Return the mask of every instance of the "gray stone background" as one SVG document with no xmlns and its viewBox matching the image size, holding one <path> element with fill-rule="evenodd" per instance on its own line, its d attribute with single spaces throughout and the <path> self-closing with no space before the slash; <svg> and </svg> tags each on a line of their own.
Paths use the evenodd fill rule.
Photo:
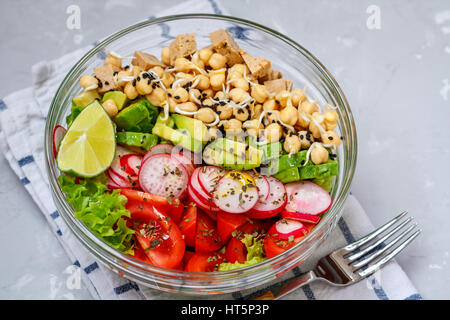
<svg viewBox="0 0 450 320">
<path fill-rule="evenodd" d="M 222 4 L 231 15 L 252 20 L 276 29 L 300 43 L 318 57 L 337 79 L 345 93 L 355 116 L 359 141 L 359 159 L 352 190 L 375 225 L 379 225 L 402 210 L 409 210 L 423 230 L 422 236 L 397 259 L 425 299 L 450 299 L 449 249 L 450 230 L 450 147 L 450 2 L 446 0 L 425 1 L 387 0 L 254 1 L 222 0 Z M 53 59 L 147 17 L 181 1 L 110 0 L 102 1 L 2 0 L 0 14 L 0 58 L 2 70 L 0 97 L 31 84 L 30 69 L 35 62 Z M 2 256 L 0 266 L 0 299 L 90 299 L 86 289 L 68 290 L 64 284 L 68 275 L 63 272 L 71 264 L 40 212 L 8 165 L 4 157 L 0 155 L 0 203 L 2 219 L 0 226 L 0 245 Z M 66 9 L 72 3 L 81 7 L 81 30 L 66 29 Z M 369 14 L 365 11 L 369 5 L 377 5 L 381 10 L 381 30 L 369 30 L 365 24 Z"/>
</svg>

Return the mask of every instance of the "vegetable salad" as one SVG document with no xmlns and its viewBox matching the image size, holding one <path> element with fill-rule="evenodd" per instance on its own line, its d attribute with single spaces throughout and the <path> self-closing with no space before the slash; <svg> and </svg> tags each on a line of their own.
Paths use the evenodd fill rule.
<svg viewBox="0 0 450 320">
<path fill-rule="evenodd" d="M 114 248 L 149 264 L 172 269 L 199 272 L 225 271 L 256 264 L 282 253 L 304 239 L 320 221 L 332 204 L 330 191 L 340 167 L 334 152 L 343 140 L 335 131 L 339 117 L 335 107 L 327 104 L 321 106 L 306 95 L 306 89 L 292 89 L 293 81 L 286 78 L 265 58 L 252 56 L 241 48 L 225 29 L 210 33 L 211 46 L 198 50 L 194 34 L 181 34 L 162 50 L 160 58 L 145 52 L 137 51 L 130 57 L 109 51 L 103 64 L 79 79 L 83 91 L 73 98 L 71 112 L 66 118 L 66 127 L 56 126 L 53 133 L 53 152 L 61 174 L 58 179 L 61 188 L 75 212 L 75 217 L 83 222 L 95 235 Z"/>
</svg>

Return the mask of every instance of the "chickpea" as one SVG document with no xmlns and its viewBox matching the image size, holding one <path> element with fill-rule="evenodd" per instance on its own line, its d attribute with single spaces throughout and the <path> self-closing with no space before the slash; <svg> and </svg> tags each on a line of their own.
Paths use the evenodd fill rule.
<svg viewBox="0 0 450 320">
<path fill-rule="evenodd" d="M 339 117 L 338 113 L 334 110 L 326 110 L 323 115 L 325 120 L 329 122 L 336 122 L 339 118 Z"/>
<path fill-rule="evenodd" d="M 194 103 L 198 103 L 202 98 L 200 90 L 193 88 L 194 89 L 189 89 L 189 101 Z"/>
<path fill-rule="evenodd" d="M 263 110 L 266 111 L 272 111 L 277 109 L 277 105 L 274 99 L 267 99 L 263 104 Z"/>
<path fill-rule="evenodd" d="M 177 105 L 177 108 L 182 111 L 189 112 L 196 112 L 198 109 L 196 105 L 192 102 L 184 102 L 186 103 L 181 103 Z"/>
<path fill-rule="evenodd" d="M 150 71 L 152 71 L 157 74 L 159 78 L 162 78 L 165 72 L 163 68 L 159 66 L 156 66 L 150 69 Z"/>
<path fill-rule="evenodd" d="M 194 118 L 208 124 L 214 122 L 216 119 L 216 115 L 212 109 L 207 107 L 205 107 L 200 109 L 199 109 L 197 114 L 194 115 Z"/>
<path fill-rule="evenodd" d="M 307 98 L 307 97 L 303 90 L 299 89 L 294 89 L 291 93 L 291 101 L 293 105 L 293 106 L 297 107 L 298 105 L 308 99 Z"/>
<path fill-rule="evenodd" d="M 282 133 L 282 129 L 280 125 L 276 123 L 271 123 L 265 128 L 264 132 L 264 136 L 267 142 L 270 143 L 277 142 L 280 140 Z"/>
<path fill-rule="evenodd" d="M 118 84 L 120 87 L 124 87 L 125 86 L 127 82 L 125 81 L 120 81 L 120 78 L 126 77 L 130 77 L 131 75 L 132 74 L 128 71 L 119 71 L 117 75 L 117 78 Z"/>
<path fill-rule="evenodd" d="M 305 101 L 303 102 L 302 102 L 300 106 L 300 110 L 302 113 L 311 114 L 311 116 L 314 112 L 318 112 L 319 110 L 319 108 L 317 104 L 313 102 Z"/>
<path fill-rule="evenodd" d="M 248 67 L 246 65 L 242 64 L 235 64 L 231 69 L 232 72 L 236 72 L 236 73 L 241 75 L 242 78 L 245 72 L 247 75 L 249 72 Z"/>
<path fill-rule="evenodd" d="M 175 77 L 177 78 L 175 79 L 185 79 L 192 80 L 194 76 L 193 74 L 182 72 L 177 72 Z"/>
<path fill-rule="evenodd" d="M 219 91 L 215 94 L 214 98 L 218 98 L 220 100 L 225 100 L 227 98 L 224 92 L 223 91 Z"/>
<path fill-rule="evenodd" d="M 302 116 L 298 115 L 297 125 L 303 128 L 307 128 L 309 127 L 310 121 L 305 114 L 302 114 Z"/>
<path fill-rule="evenodd" d="M 309 129 L 312 133 L 315 139 L 316 137 L 317 139 L 321 137 L 321 128 L 316 125 L 316 121 L 320 126 L 322 126 L 324 120 L 323 115 L 318 112 L 314 112 L 312 115 L 312 117 L 315 121 L 310 121 L 309 125 Z"/>
<path fill-rule="evenodd" d="M 147 95 L 151 93 L 153 89 L 152 88 L 151 81 L 148 79 L 141 76 L 140 76 L 136 78 L 136 89 L 140 95 Z"/>
<path fill-rule="evenodd" d="M 248 108 L 233 108 L 233 114 L 236 119 L 242 122 L 247 121 L 249 118 L 249 112 Z"/>
<path fill-rule="evenodd" d="M 322 143 L 327 144 L 332 144 L 336 146 L 339 146 L 342 142 L 341 138 L 338 135 L 338 134 L 333 131 L 326 131 L 326 132 L 322 134 L 321 139 L 322 137 Z"/>
<path fill-rule="evenodd" d="M 268 97 L 269 96 L 265 86 L 263 85 L 256 85 L 252 87 L 251 92 L 251 96 L 259 103 L 264 103 L 264 102 Z"/>
<path fill-rule="evenodd" d="M 264 107 L 260 104 L 254 104 L 250 106 L 251 115 L 251 119 L 259 119 L 260 116 L 262 112 L 263 108 Z"/>
<path fill-rule="evenodd" d="M 223 120 L 227 120 L 231 118 L 233 114 L 233 108 L 227 105 L 221 106 L 223 105 L 218 105 L 216 108 L 218 114 L 220 119 Z"/>
<path fill-rule="evenodd" d="M 216 70 L 224 68 L 226 66 L 227 58 L 224 56 L 218 53 L 213 53 L 208 61 L 209 66 L 213 69 Z"/>
<path fill-rule="evenodd" d="M 175 67 L 177 71 L 184 72 L 188 72 L 192 67 L 192 63 L 187 59 L 183 57 L 179 57 L 178 59 L 177 57 L 174 63 L 174 67 Z"/>
<path fill-rule="evenodd" d="M 169 112 L 174 113 L 176 113 L 175 108 L 178 104 L 176 102 L 173 98 L 169 97 L 167 100 L 167 102 L 169 106 Z"/>
<path fill-rule="evenodd" d="M 321 144 L 316 144 L 311 151 L 311 159 L 314 164 L 322 164 L 327 162 L 328 160 L 329 153 L 328 152 Z"/>
<path fill-rule="evenodd" d="M 266 116 L 266 120 L 267 119 L 269 123 L 278 123 L 280 112 L 277 110 L 275 110 L 273 111 Z"/>
<path fill-rule="evenodd" d="M 169 88 L 171 84 L 175 81 L 175 77 L 169 73 L 164 73 L 162 77 L 161 76 L 162 84 L 167 88 Z"/>
<path fill-rule="evenodd" d="M 90 75 L 84 75 L 80 78 L 79 82 L 81 87 L 82 87 L 85 89 L 89 87 L 94 85 L 98 85 L 98 81 L 94 76 Z"/>
<path fill-rule="evenodd" d="M 231 119 L 226 121 L 223 123 L 223 126 L 227 134 L 233 135 L 237 135 L 241 133 L 242 131 L 242 124 L 239 120 L 235 119 Z"/>
<path fill-rule="evenodd" d="M 243 77 L 244 76 L 240 73 L 235 71 L 229 71 L 227 75 L 227 81 L 239 79 Z"/>
<path fill-rule="evenodd" d="M 213 51 L 212 50 L 208 48 L 204 48 L 199 51 L 199 57 L 206 65 L 210 59 L 213 53 Z"/>
<path fill-rule="evenodd" d="M 246 99 L 249 95 L 246 91 L 240 88 L 234 88 L 229 91 L 229 96 L 235 103 L 239 103 Z"/>
<path fill-rule="evenodd" d="M 197 85 L 196 87 L 201 90 L 205 90 L 209 88 L 211 84 L 210 83 L 210 78 L 202 74 L 197 76 L 199 80 Z"/>
<path fill-rule="evenodd" d="M 124 92 L 127 96 L 128 99 L 133 100 L 139 95 L 139 94 L 136 88 L 133 84 L 133 82 L 129 82 L 125 85 L 124 90 Z"/>
<path fill-rule="evenodd" d="M 311 132 L 307 131 L 300 131 L 299 130 L 298 135 L 301 145 L 301 149 L 308 149 L 314 141 L 314 139 L 311 135 Z"/>
<path fill-rule="evenodd" d="M 116 104 L 113 99 L 107 99 L 102 105 L 105 110 L 111 118 L 115 117 L 116 116 L 118 112 L 118 108 Z"/>
<path fill-rule="evenodd" d="M 249 91 L 250 87 L 248 81 L 243 78 L 237 78 L 231 83 L 235 88 L 239 88 L 244 90 L 245 91 Z"/>
<path fill-rule="evenodd" d="M 220 135 L 221 137 L 221 133 L 219 129 L 215 126 L 208 128 L 209 137 L 213 140 L 216 140 Z"/>
<path fill-rule="evenodd" d="M 164 47 L 161 52 L 161 59 L 164 64 L 169 65 L 170 65 L 170 51 L 169 47 Z"/>
<path fill-rule="evenodd" d="M 205 99 L 202 103 L 202 105 L 212 108 L 215 103 L 211 98 L 207 98 L 209 99 Z"/>
<path fill-rule="evenodd" d="M 285 151 L 291 154 L 299 152 L 301 148 L 301 142 L 298 136 L 289 132 L 285 139 L 284 146 Z"/>
<path fill-rule="evenodd" d="M 189 95 L 186 89 L 180 87 L 173 90 L 172 95 L 173 99 L 178 103 L 183 103 L 188 101 L 189 99 Z"/>
<path fill-rule="evenodd" d="M 293 126 L 297 123 L 298 119 L 298 112 L 296 108 L 292 106 L 288 106 L 286 107 L 280 111 L 280 120 L 287 124 Z"/>
<path fill-rule="evenodd" d="M 132 73 L 132 76 L 137 78 L 142 72 L 144 70 L 138 66 L 133 66 L 131 73 Z"/>
<path fill-rule="evenodd" d="M 114 56 L 109 53 L 108 54 L 105 59 L 104 64 L 107 65 L 109 65 L 108 64 L 118 68 L 121 68 L 122 66 L 122 59 Z"/>
<path fill-rule="evenodd" d="M 202 98 L 206 99 L 211 98 L 213 97 L 214 93 L 215 92 L 211 89 L 205 89 L 207 90 L 203 90 L 202 93 Z"/>
<path fill-rule="evenodd" d="M 283 90 L 276 94 L 275 98 L 276 102 L 282 106 L 282 107 L 286 107 L 287 103 L 288 100 L 290 96 L 290 92 L 286 90 Z"/>
<path fill-rule="evenodd" d="M 225 74 L 221 73 L 215 73 L 217 74 L 212 74 L 209 79 L 210 83 L 211 86 L 213 90 L 217 91 L 222 89 L 222 85 L 225 84 Z"/>
<path fill-rule="evenodd" d="M 263 124 L 261 122 L 258 127 L 258 124 L 259 120 L 257 119 L 253 119 L 255 120 L 248 120 L 244 122 L 243 127 L 246 128 L 247 133 L 252 136 L 259 136 L 261 132 L 264 128 Z"/>
<path fill-rule="evenodd" d="M 156 106 L 162 106 L 163 103 L 166 99 L 166 95 L 165 91 L 161 88 L 156 88 L 148 95 L 146 95 L 147 100 L 153 105 Z"/>
<path fill-rule="evenodd" d="M 337 122 L 329 122 L 326 120 L 324 121 L 325 129 L 329 131 L 333 131 L 337 126 Z"/>
<path fill-rule="evenodd" d="M 197 54 L 192 55 L 191 61 L 192 63 L 201 69 L 203 69 L 205 68 L 205 64 L 202 59 L 201 60 L 197 52 Z M 198 70 L 194 68 L 194 72 L 199 72 Z"/>
</svg>

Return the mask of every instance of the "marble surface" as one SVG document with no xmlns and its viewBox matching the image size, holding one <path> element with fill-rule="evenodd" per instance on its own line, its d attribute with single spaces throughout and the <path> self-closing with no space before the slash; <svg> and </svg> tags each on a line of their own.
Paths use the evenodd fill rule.
<svg viewBox="0 0 450 320">
<path fill-rule="evenodd" d="M 231 15 L 246 18 L 274 28 L 302 44 L 318 57 L 337 79 L 348 99 L 356 120 L 359 142 L 359 159 L 352 190 L 376 226 L 403 210 L 409 210 L 423 230 L 423 234 L 397 259 L 425 299 L 450 299 L 450 266 L 449 262 L 450 240 L 450 187 L 450 145 L 448 141 L 450 112 L 450 5 L 447 0 L 435 1 L 344 0 L 298 1 L 237 1 L 221 1 Z M 0 58 L 3 75 L 0 88 L 0 97 L 31 84 L 30 67 L 38 61 L 56 58 L 157 12 L 180 1 L 111 0 L 97 1 L 4 0 L 0 13 Z M 0 204 L 3 218 L 0 227 L 0 247 L 3 255 L 0 267 L 0 299 L 89 299 L 90 295 L 85 288 L 68 290 L 66 284 L 70 262 L 36 206 L 8 165 L 4 157 L 0 155 L 0 169 L 3 174 L 0 186 Z M 66 26 L 66 8 L 74 3 L 81 7 L 81 30 L 69 30 Z M 366 22 L 370 15 L 366 10 L 371 4 L 379 7 L 381 20 L 380 29 L 368 29 Z"/>
</svg>

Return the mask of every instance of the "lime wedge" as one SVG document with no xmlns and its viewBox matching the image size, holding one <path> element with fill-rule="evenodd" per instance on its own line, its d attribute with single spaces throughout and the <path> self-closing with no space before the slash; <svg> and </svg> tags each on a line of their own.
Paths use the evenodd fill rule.
<svg viewBox="0 0 450 320">
<path fill-rule="evenodd" d="M 73 175 L 87 178 L 97 176 L 108 168 L 111 164 L 114 158 L 116 145 L 115 136 L 115 127 L 108 115 L 98 101 L 94 101 L 85 108 L 78 116 L 72 124 L 61 142 L 57 156 L 57 164 L 59 169 L 63 172 Z"/>
</svg>

